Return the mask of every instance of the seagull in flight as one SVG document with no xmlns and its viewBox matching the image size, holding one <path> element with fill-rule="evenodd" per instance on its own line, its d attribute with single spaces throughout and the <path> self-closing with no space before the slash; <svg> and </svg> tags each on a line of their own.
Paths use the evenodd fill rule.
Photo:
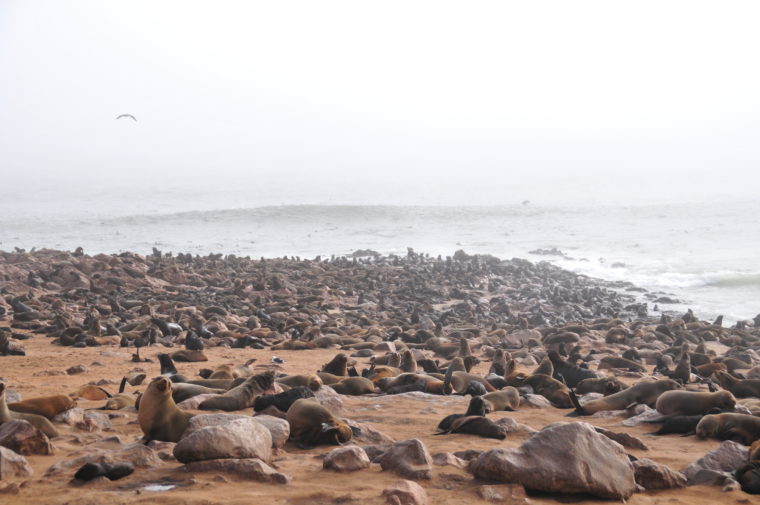
<svg viewBox="0 0 760 505">
<path fill-rule="evenodd" d="M 137 120 L 133 115 L 129 114 L 121 114 L 116 117 L 117 120 L 123 118 L 130 118 L 136 122 L 137 122 Z"/>
</svg>

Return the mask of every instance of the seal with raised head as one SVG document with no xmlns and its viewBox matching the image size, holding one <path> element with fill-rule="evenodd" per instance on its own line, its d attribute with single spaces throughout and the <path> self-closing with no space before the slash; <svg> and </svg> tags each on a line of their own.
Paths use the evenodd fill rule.
<svg viewBox="0 0 760 505">
<path fill-rule="evenodd" d="M 654 381 L 641 381 L 622 391 L 605 397 L 587 402 L 581 406 L 574 392 L 570 391 L 570 395 L 576 410 L 567 416 L 586 415 L 591 415 L 599 411 L 614 410 L 622 410 L 636 404 L 645 404 L 653 408 L 660 395 L 667 391 L 680 389 L 682 385 L 671 379 L 663 379 Z"/>
<path fill-rule="evenodd" d="M 714 374 L 721 386 L 732 393 L 737 398 L 760 397 L 760 379 L 738 379 L 734 377 L 729 373 L 724 371 L 716 371 Z"/>
<path fill-rule="evenodd" d="M 321 371 L 330 374 L 337 376 L 343 377 L 348 375 L 347 370 L 348 357 L 342 353 L 338 353 L 331 361 L 324 365 Z"/>
<path fill-rule="evenodd" d="M 166 376 L 160 376 L 153 379 L 141 397 L 138 412 L 138 422 L 144 435 L 143 442 L 147 443 L 153 440 L 169 442 L 178 442 L 188 425 L 189 421 L 195 415 L 188 412 L 183 411 L 178 408 L 172 397 L 172 383 Z"/>
<path fill-rule="evenodd" d="M 701 419 L 696 428 L 696 435 L 700 438 L 716 438 L 720 440 L 731 440 L 748 446 L 760 438 L 760 418 L 746 414 L 730 413 L 716 414 L 706 415 Z"/>
<path fill-rule="evenodd" d="M 712 393 L 706 392 L 698 392 L 682 390 L 672 390 L 664 392 L 660 395 L 656 402 L 656 410 L 662 414 L 668 416 L 680 415 L 681 416 L 702 415 L 713 409 L 728 410 L 733 409 L 736 404 L 736 400 L 730 392 L 726 391 L 720 391 Z"/>
<path fill-rule="evenodd" d="M 0 382 L 0 425 L 13 420 L 26 420 L 50 438 L 58 437 L 58 432 L 49 420 L 45 417 L 40 415 L 17 412 L 12 411 L 8 408 L 5 395 L 6 387 L 4 383 Z"/>
<path fill-rule="evenodd" d="M 338 418 L 313 398 L 296 400 L 287 411 L 286 419 L 290 426 L 290 438 L 295 441 L 303 448 L 311 448 L 315 446 L 324 444 L 341 445 L 351 440 L 353 432 L 350 426 Z"/>
<path fill-rule="evenodd" d="M 239 386 L 235 387 L 220 395 L 209 398 L 200 403 L 198 408 L 202 410 L 211 410 L 215 409 L 227 411 L 235 411 L 247 408 L 252 407 L 256 397 L 261 395 L 272 387 L 274 383 L 274 373 L 271 371 L 267 371 L 247 378 Z"/>
</svg>

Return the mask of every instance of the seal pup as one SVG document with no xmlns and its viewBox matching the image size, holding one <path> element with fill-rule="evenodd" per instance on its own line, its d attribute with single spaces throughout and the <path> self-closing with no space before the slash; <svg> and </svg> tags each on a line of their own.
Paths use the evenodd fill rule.
<svg viewBox="0 0 760 505">
<path fill-rule="evenodd" d="M 252 406 L 256 397 L 271 389 L 274 383 L 274 374 L 271 370 L 252 376 L 244 380 L 239 386 L 235 387 L 220 395 L 208 398 L 199 404 L 199 410 L 210 410 L 215 409 L 227 411 L 235 411 L 244 409 Z"/>
<path fill-rule="evenodd" d="M 671 390 L 661 394 L 657 400 L 655 407 L 657 411 L 666 416 L 681 415 L 681 416 L 702 415 L 711 410 L 716 408 L 720 410 L 730 410 L 734 408 L 736 404 L 736 400 L 730 392 L 726 391 L 720 391 L 712 393 L 706 392 L 698 392 L 682 390 Z"/>
<path fill-rule="evenodd" d="M 480 397 L 484 400 L 487 413 L 498 411 L 513 411 L 518 409 L 520 404 L 520 395 L 516 388 L 508 386 L 502 390 L 488 393 Z"/>
<path fill-rule="evenodd" d="M 128 380 L 127 376 L 124 376 L 120 384 L 119 390 L 117 394 L 106 400 L 105 405 L 99 410 L 120 410 L 130 406 L 134 406 L 135 402 L 135 396 L 124 392 Z"/>
<path fill-rule="evenodd" d="M 143 433 L 143 442 L 147 443 L 153 440 L 168 442 L 178 442 L 188 425 L 189 421 L 195 415 L 178 409 L 172 397 L 172 383 L 167 377 L 159 376 L 151 380 L 145 392 L 141 396 L 138 411 L 138 422 Z"/>
<path fill-rule="evenodd" d="M 50 438 L 54 438 L 58 436 L 58 432 L 52 424 L 46 417 L 35 414 L 31 414 L 11 411 L 8 407 L 6 401 L 6 385 L 0 381 L 0 425 L 13 420 L 26 420 Z"/>
<path fill-rule="evenodd" d="M 720 440 L 731 440 L 748 446 L 760 438 L 760 418 L 745 414 L 729 413 L 716 414 L 706 415 L 701 419 L 696 428 L 696 435 L 700 438 L 716 438 Z"/>
<path fill-rule="evenodd" d="M 641 381 L 622 391 L 605 397 L 587 402 L 581 406 L 575 393 L 570 389 L 570 396 L 575 407 L 575 411 L 566 416 L 572 417 L 580 415 L 592 415 L 597 412 L 608 410 L 623 410 L 633 405 L 642 403 L 654 408 L 657 400 L 664 392 L 682 388 L 679 383 L 671 379 L 662 379 L 654 381 Z"/>
<path fill-rule="evenodd" d="M 350 441 L 353 435 L 353 431 L 349 425 L 339 419 L 323 406 L 314 398 L 296 400 L 287 411 L 286 418 L 290 426 L 290 438 L 295 441 L 302 448 L 306 449 L 325 444 L 342 445 Z"/>
<path fill-rule="evenodd" d="M 348 377 L 335 384 L 330 385 L 337 393 L 345 395 L 356 396 L 367 394 L 372 394 L 377 392 L 375 385 L 372 381 L 363 377 Z"/>
</svg>

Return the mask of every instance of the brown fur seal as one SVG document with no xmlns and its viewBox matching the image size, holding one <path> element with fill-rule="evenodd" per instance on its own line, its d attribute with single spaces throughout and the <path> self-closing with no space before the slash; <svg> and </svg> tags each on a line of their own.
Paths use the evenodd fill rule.
<svg viewBox="0 0 760 505">
<path fill-rule="evenodd" d="M 179 409 L 172 398 L 172 382 L 166 377 L 160 376 L 153 379 L 148 386 L 145 392 L 141 397 L 138 412 L 138 422 L 143 433 L 145 443 L 155 440 L 169 442 L 178 442 L 188 425 L 189 421 L 194 415 Z"/>
<path fill-rule="evenodd" d="M 46 417 L 38 415 L 11 411 L 8 408 L 5 397 L 6 385 L 0 381 L 0 425 L 13 420 L 26 420 L 50 438 L 58 437 L 58 432 Z"/>
<path fill-rule="evenodd" d="M 348 375 L 347 371 L 347 367 L 348 359 L 346 355 L 342 353 L 338 353 L 331 361 L 324 365 L 321 371 L 330 374 L 338 376 L 343 377 Z"/>
<path fill-rule="evenodd" d="M 135 402 L 135 396 L 124 392 L 128 379 L 125 375 L 121 382 L 118 394 L 113 396 L 107 400 L 102 410 L 120 410 L 130 406 L 134 406 Z"/>
<path fill-rule="evenodd" d="M 687 416 L 704 414 L 714 408 L 725 410 L 733 409 L 736 403 L 734 396 L 729 391 L 721 391 L 713 393 L 705 392 L 697 392 L 681 390 L 672 390 L 664 392 L 660 395 L 656 402 L 656 410 L 662 414 L 668 416 Z"/>
<path fill-rule="evenodd" d="M 723 413 L 721 414 L 707 415 L 702 418 L 698 424 L 696 430 L 697 436 L 701 438 L 716 438 L 720 440 L 731 440 L 748 446 L 760 438 L 760 418 L 745 414 L 729 413 Z"/>
<path fill-rule="evenodd" d="M 185 349 L 185 350 L 176 351 L 170 355 L 174 361 L 183 362 L 203 362 L 208 361 L 208 357 L 202 351 L 198 350 L 189 350 Z"/>
<path fill-rule="evenodd" d="M 518 409 L 520 404 L 520 396 L 518 391 L 514 387 L 508 386 L 502 390 L 491 392 L 481 396 L 481 397 L 485 402 L 487 412 L 503 411 L 504 410 L 513 411 Z"/>
<path fill-rule="evenodd" d="M 489 393 L 497 390 L 487 381 L 482 376 L 462 371 L 457 371 L 452 373 L 450 383 L 455 393 L 461 393 L 466 390 L 469 385 L 472 381 L 478 382 L 482 384 Z"/>
<path fill-rule="evenodd" d="M 233 376 L 233 366 L 226 364 L 224 364 L 219 366 L 206 378 L 211 379 L 221 379 L 232 380 L 236 377 Z"/>
<path fill-rule="evenodd" d="M 325 372 L 320 371 L 316 374 L 321 380 L 324 385 L 330 385 L 335 384 L 346 378 L 344 376 L 340 376 Z"/>
<path fill-rule="evenodd" d="M 741 380 L 734 377 L 727 372 L 721 371 L 717 371 L 714 375 L 722 387 L 732 393 L 737 398 L 760 397 L 760 379 L 745 379 Z"/>
<path fill-rule="evenodd" d="M 517 386 L 527 385 L 532 387 L 535 393 L 548 399 L 552 405 L 558 408 L 572 408 L 573 404 L 570 395 L 571 391 L 566 385 L 549 376 L 541 374 L 535 374 L 525 378 L 521 378 L 513 379 L 510 385 Z"/>
<path fill-rule="evenodd" d="M 623 410 L 630 406 L 637 404 L 645 404 L 651 407 L 654 407 L 659 396 L 664 392 L 681 388 L 680 384 L 671 379 L 662 379 L 654 381 L 643 381 L 635 384 L 629 388 L 606 397 L 590 401 L 581 406 L 575 394 L 571 390 L 571 397 L 576 408 L 575 412 L 568 415 L 591 415 L 599 411 L 614 410 Z"/>
<path fill-rule="evenodd" d="M 546 356 L 540 363 L 537 368 L 533 372 L 533 374 L 541 374 L 549 376 L 553 376 L 554 372 L 554 368 L 551 360 Z"/>
<path fill-rule="evenodd" d="M 415 373 L 418 371 L 418 367 L 417 362 L 412 351 L 407 349 L 403 354 L 400 362 L 399 367 L 403 372 L 408 373 Z"/>
<path fill-rule="evenodd" d="M 328 444 L 341 445 L 351 440 L 353 433 L 350 427 L 331 413 L 313 398 L 296 400 L 287 411 L 286 419 L 290 426 L 290 438 L 295 441 L 303 448 L 309 448 L 322 444 Z"/>
<path fill-rule="evenodd" d="M 330 385 L 337 393 L 346 395 L 357 396 L 359 395 L 376 393 L 375 384 L 370 380 L 363 377 L 348 377 L 337 383 Z"/>
<path fill-rule="evenodd" d="M 40 397 L 12 403 L 8 404 L 8 408 L 12 411 L 21 413 L 34 414 L 42 416 L 51 419 L 62 412 L 68 410 L 76 405 L 75 401 L 68 395 L 51 395 L 53 396 Z"/>
<path fill-rule="evenodd" d="M 322 380 L 315 374 L 305 374 L 301 375 L 292 375 L 276 378 L 276 383 L 292 388 L 303 386 L 307 387 L 313 391 L 317 391 L 323 384 Z"/>
<path fill-rule="evenodd" d="M 274 374 L 271 370 L 266 372 L 249 377 L 243 383 L 236 387 L 231 389 L 223 394 L 209 398 L 200 403 L 199 410 L 211 410 L 215 409 L 227 411 L 235 411 L 247 408 L 252 407 L 256 397 L 261 395 L 268 390 L 272 388 L 274 381 Z"/>
</svg>

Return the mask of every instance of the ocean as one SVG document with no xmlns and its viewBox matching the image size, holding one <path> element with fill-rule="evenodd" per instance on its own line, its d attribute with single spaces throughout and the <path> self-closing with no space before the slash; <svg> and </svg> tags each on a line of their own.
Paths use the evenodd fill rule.
<svg viewBox="0 0 760 505">
<path fill-rule="evenodd" d="M 259 257 L 347 255 L 359 249 L 370 249 L 383 254 L 406 254 L 409 246 L 418 252 L 447 256 L 460 249 L 466 252 L 550 262 L 575 272 L 610 281 L 627 281 L 679 303 L 659 304 L 660 310 L 683 311 L 690 307 L 704 320 L 723 314 L 727 322 L 752 319 L 760 310 L 760 201 L 707 200 L 683 203 L 583 203 L 521 202 L 481 205 L 474 201 L 464 205 L 418 204 L 339 205 L 329 202 L 292 205 L 286 201 L 309 201 L 302 195 L 269 194 L 266 190 L 210 191 L 165 190 L 158 187 L 141 190 L 79 191 L 37 191 L 33 198 L 9 189 L 0 190 L 0 250 L 51 248 L 71 250 L 81 246 L 87 254 L 133 251 L 146 255 L 155 247 L 165 252 L 220 253 Z"/>
</svg>

